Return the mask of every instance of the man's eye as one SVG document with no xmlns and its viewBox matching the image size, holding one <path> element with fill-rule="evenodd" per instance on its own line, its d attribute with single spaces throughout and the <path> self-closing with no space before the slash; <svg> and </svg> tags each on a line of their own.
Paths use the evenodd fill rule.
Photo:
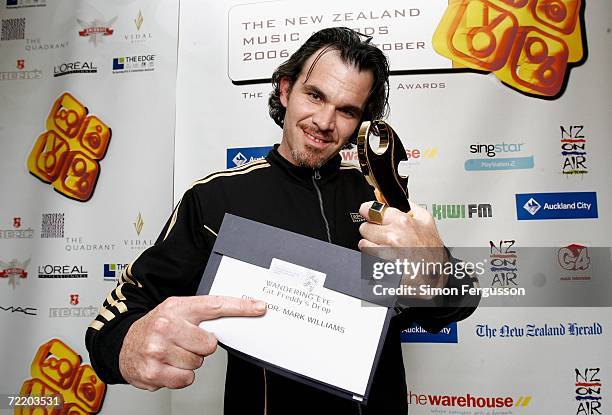
<svg viewBox="0 0 612 415">
<path fill-rule="evenodd" d="M 355 117 L 355 113 L 351 110 L 341 110 L 342 113 L 346 116 L 351 118 Z"/>
<path fill-rule="evenodd" d="M 316 93 L 312 93 L 312 92 L 308 94 L 313 100 L 317 101 L 321 99 L 320 95 Z"/>
</svg>

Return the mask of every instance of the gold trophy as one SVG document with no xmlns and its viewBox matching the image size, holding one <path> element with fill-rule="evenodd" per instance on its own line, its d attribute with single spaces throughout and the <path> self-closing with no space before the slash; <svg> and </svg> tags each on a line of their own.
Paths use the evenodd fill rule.
<svg viewBox="0 0 612 415">
<path fill-rule="evenodd" d="M 372 209 L 380 211 L 380 218 L 382 222 L 382 211 L 386 204 L 407 213 L 411 210 L 409 202 L 408 186 L 408 178 L 401 177 L 398 172 L 398 167 L 401 162 L 408 159 L 401 141 L 390 125 L 381 120 L 364 121 L 360 127 L 357 139 L 357 148 L 360 167 L 367 180 L 375 189 L 375 193 L 380 206 L 373 205 Z M 377 148 L 373 150 L 370 144 L 371 136 L 378 137 L 379 141 Z"/>
</svg>

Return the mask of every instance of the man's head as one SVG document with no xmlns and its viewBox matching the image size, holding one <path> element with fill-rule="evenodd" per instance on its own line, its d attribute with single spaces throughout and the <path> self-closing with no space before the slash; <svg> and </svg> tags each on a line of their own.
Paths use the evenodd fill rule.
<svg viewBox="0 0 612 415">
<path fill-rule="evenodd" d="M 294 164 L 317 169 L 339 151 L 355 133 L 362 120 L 378 119 L 385 116 L 388 108 L 388 81 L 389 71 L 387 59 L 379 49 L 369 43 L 371 39 L 346 28 L 328 28 L 315 33 L 284 63 L 274 72 L 272 80 L 274 89 L 269 100 L 269 113 L 279 126 L 283 127 L 283 139 L 278 151 Z"/>
</svg>

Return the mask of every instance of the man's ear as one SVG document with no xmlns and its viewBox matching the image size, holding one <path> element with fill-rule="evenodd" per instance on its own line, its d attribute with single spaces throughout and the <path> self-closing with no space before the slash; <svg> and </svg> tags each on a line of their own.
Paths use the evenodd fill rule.
<svg viewBox="0 0 612 415">
<path fill-rule="evenodd" d="M 282 105 L 286 108 L 288 104 L 289 95 L 291 91 L 292 85 L 292 83 L 289 77 L 284 77 L 280 79 L 280 101 Z"/>
</svg>

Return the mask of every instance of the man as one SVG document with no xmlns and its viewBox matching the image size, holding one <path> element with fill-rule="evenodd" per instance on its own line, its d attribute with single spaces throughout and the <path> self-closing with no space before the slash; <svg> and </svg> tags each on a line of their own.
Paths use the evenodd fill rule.
<svg viewBox="0 0 612 415">
<path fill-rule="evenodd" d="M 226 212 L 354 249 L 381 246 L 408 247 L 442 247 L 433 218 L 416 205 L 412 217 L 389 207 L 381 224 L 353 222 L 351 212 L 358 210 L 367 220 L 374 193 L 358 170 L 341 164 L 339 152 L 355 134 L 362 120 L 381 118 L 387 110 L 389 65 L 383 53 L 369 43 L 369 39 L 343 27 L 318 31 L 273 74 L 274 90 L 270 98 L 270 115 L 283 129 L 282 141 L 266 158 L 235 169 L 213 174 L 195 183 L 184 195 L 154 246 L 145 251 L 123 274 L 116 289 L 108 295 L 100 314 L 88 329 L 86 341 L 93 366 L 102 379 L 110 383 L 128 382 L 139 388 L 155 390 L 161 387 L 178 388 L 190 385 L 194 379 L 194 370 L 202 365 L 204 357 L 215 352 L 216 338 L 197 326 L 201 321 L 226 316 L 260 316 L 266 311 L 262 302 L 208 296 L 187 297 L 195 293 L 222 220 Z M 368 405 L 364 406 L 291 380 L 229 355 L 226 381 L 225 414 L 282 414 L 299 412 L 345 414 L 403 414 L 407 412 L 406 387 L 398 332 L 416 321 L 429 330 L 437 330 L 470 314 L 471 308 L 446 308 L 408 309 L 393 318 L 373 383 Z M 441 287 L 447 283 L 447 277 L 439 276 L 433 285 Z"/>
</svg>

